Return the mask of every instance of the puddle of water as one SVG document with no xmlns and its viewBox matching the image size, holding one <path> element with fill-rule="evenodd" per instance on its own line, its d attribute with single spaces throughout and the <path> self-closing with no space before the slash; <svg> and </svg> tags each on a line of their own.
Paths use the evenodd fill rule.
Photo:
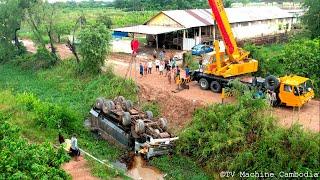
<svg viewBox="0 0 320 180">
<path fill-rule="evenodd" d="M 117 169 L 121 170 L 125 172 L 128 170 L 127 167 L 128 166 L 124 163 L 117 160 L 117 161 L 111 163 L 113 166 L 114 167 Z"/>
<path fill-rule="evenodd" d="M 140 156 L 134 156 L 133 159 L 132 167 L 127 171 L 127 175 L 136 180 L 163 180 L 163 174 L 157 169 L 151 166 L 147 166 L 145 160 Z"/>
</svg>

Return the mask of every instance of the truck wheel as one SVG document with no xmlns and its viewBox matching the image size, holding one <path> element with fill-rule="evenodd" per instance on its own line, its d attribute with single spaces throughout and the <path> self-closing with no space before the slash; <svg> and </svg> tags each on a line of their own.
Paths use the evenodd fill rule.
<svg viewBox="0 0 320 180">
<path fill-rule="evenodd" d="M 102 111 L 106 114 L 107 114 L 112 110 L 116 107 L 115 106 L 113 102 L 114 101 L 109 100 L 105 100 L 107 101 L 104 101 Z"/>
<path fill-rule="evenodd" d="M 266 77 L 265 80 L 265 88 L 271 91 L 275 91 L 279 86 L 279 80 L 275 77 L 276 76 L 270 75 Z"/>
<path fill-rule="evenodd" d="M 110 105 L 111 110 L 114 110 L 115 109 L 115 105 L 113 101 L 109 100 L 111 101 L 108 102 Z"/>
<path fill-rule="evenodd" d="M 168 130 L 167 129 L 167 123 L 168 125 L 167 120 L 166 118 L 161 118 L 159 119 L 160 123 L 160 128 L 164 131 Z"/>
<path fill-rule="evenodd" d="M 216 93 L 220 93 L 222 88 L 219 82 L 217 81 L 212 81 L 210 85 L 210 89 L 214 92 Z"/>
<path fill-rule="evenodd" d="M 201 89 L 206 90 L 209 88 L 209 84 L 207 80 L 208 79 L 202 78 L 199 80 L 200 87 Z"/>
<path fill-rule="evenodd" d="M 145 132 L 145 125 L 143 120 L 139 119 L 136 121 L 135 127 L 135 131 L 137 134 L 141 134 Z"/>
<path fill-rule="evenodd" d="M 129 112 L 124 112 L 122 118 L 122 124 L 125 126 L 127 126 L 131 124 L 131 117 Z"/>
<path fill-rule="evenodd" d="M 153 119 L 153 115 L 152 111 L 146 111 L 145 113 L 147 117 L 147 119 L 152 120 Z"/>
<path fill-rule="evenodd" d="M 123 102 L 124 104 L 125 110 L 128 111 L 131 109 L 132 109 L 133 105 L 132 101 L 131 100 L 128 100 Z"/>
<path fill-rule="evenodd" d="M 113 100 L 118 101 L 121 103 L 125 101 L 125 98 L 123 96 L 119 96 L 117 97 Z"/>
<path fill-rule="evenodd" d="M 101 110 L 103 106 L 104 100 L 104 98 L 100 97 L 96 99 L 95 108 L 99 110 Z"/>
</svg>

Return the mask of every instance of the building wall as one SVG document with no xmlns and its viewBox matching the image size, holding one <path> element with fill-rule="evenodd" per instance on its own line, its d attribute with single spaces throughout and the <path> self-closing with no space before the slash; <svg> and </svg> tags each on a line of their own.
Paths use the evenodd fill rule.
<svg viewBox="0 0 320 180">
<path fill-rule="evenodd" d="M 250 38 L 274 34 L 283 33 L 287 31 L 290 31 L 292 26 L 292 18 L 287 18 L 283 19 L 276 19 L 259 21 L 245 22 L 231 24 L 234 35 L 234 37 L 240 40 Z"/>
<path fill-rule="evenodd" d="M 175 21 L 173 20 L 169 17 L 162 13 L 161 13 L 159 14 L 153 18 L 148 22 L 147 21 L 147 25 L 154 26 L 162 26 L 179 27 L 183 27 Z"/>
</svg>

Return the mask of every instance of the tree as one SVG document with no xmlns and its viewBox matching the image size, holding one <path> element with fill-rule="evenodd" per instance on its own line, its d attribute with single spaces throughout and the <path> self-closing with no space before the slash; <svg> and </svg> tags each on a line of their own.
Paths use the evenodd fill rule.
<svg viewBox="0 0 320 180">
<path fill-rule="evenodd" d="M 56 8 L 54 4 L 49 4 L 48 2 L 44 2 L 40 0 L 37 0 L 37 4 L 36 2 L 31 8 L 28 8 L 27 13 L 27 21 L 29 24 L 32 30 L 37 41 L 44 50 L 46 44 L 43 37 L 46 35 L 49 39 L 50 46 L 51 52 L 53 56 L 58 61 L 58 57 L 56 49 L 54 45 L 54 33 L 56 26 L 57 23 L 56 18 Z"/>
<path fill-rule="evenodd" d="M 28 8 L 33 1 L 23 0 L 0 0 L 0 52 L 0 60 L 8 59 L 9 58 L 16 53 L 16 49 L 18 50 L 18 54 L 24 53 L 24 49 L 20 43 L 18 39 L 18 37 L 17 33 L 20 29 L 23 18 L 24 17 L 25 9 Z M 14 46 L 16 47 L 13 47 L 12 41 L 14 41 Z"/>
<path fill-rule="evenodd" d="M 311 33 L 312 38 L 315 38 L 320 37 L 320 5 L 319 0 L 305 0 L 303 5 L 307 10 L 302 19 L 304 24 L 305 24 L 310 31 Z"/>
<path fill-rule="evenodd" d="M 76 60 L 77 64 L 78 63 L 79 65 L 80 61 L 77 50 L 76 51 L 75 38 L 75 34 L 77 29 L 79 28 L 81 29 L 86 23 L 86 19 L 84 15 L 81 15 L 76 21 L 75 25 L 73 26 L 72 39 L 71 41 L 68 37 L 67 44 L 67 46 L 73 54 L 75 56 Z"/>
<path fill-rule="evenodd" d="M 79 69 L 81 73 L 87 73 L 96 74 L 100 72 L 101 68 L 104 64 L 107 55 L 109 51 L 110 44 L 111 38 L 111 33 L 107 29 L 105 25 L 101 24 L 99 25 L 88 25 L 83 29 L 81 31 L 79 37 L 80 42 L 79 47 L 79 52 L 82 57 L 82 59 L 80 63 L 80 69 Z"/>
<path fill-rule="evenodd" d="M 111 18 L 105 14 L 100 14 L 97 18 L 97 24 L 103 24 L 109 29 L 111 29 L 113 23 L 112 22 Z"/>
</svg>

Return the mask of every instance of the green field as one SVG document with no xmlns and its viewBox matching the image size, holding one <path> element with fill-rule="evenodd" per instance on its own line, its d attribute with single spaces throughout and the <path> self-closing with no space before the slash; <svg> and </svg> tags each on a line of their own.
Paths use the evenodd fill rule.
<svg viewBox="0 0 320 180">
<path fill-rule="evenodd" d="M 95 22 L 99 15 L 104 15 L 111 18 L 113 24 L 111 28 L 116 28 L 120 27 L 129 26 L 140 25 L 144 23 L 158 12 L 156 11 L 131 11 L 127 12 L 122 10 L 111 8 L 71 8 L 73 9 L 67 8 L 61 8 L 56 10 L 55 14 L 55 23 L 59 26 L 65 26 L 69 29 L 70 35 L 77 20 L 80 16 L 84 16 L 89 24 L 91 22 Z M 23 26 L 19 33 L 22 38 L 32 38 L 32 32 L 28 24 L 24 23 L 23 22 Z M 67 34 L 63 34 L 66 36 Z"/>
</svg>

